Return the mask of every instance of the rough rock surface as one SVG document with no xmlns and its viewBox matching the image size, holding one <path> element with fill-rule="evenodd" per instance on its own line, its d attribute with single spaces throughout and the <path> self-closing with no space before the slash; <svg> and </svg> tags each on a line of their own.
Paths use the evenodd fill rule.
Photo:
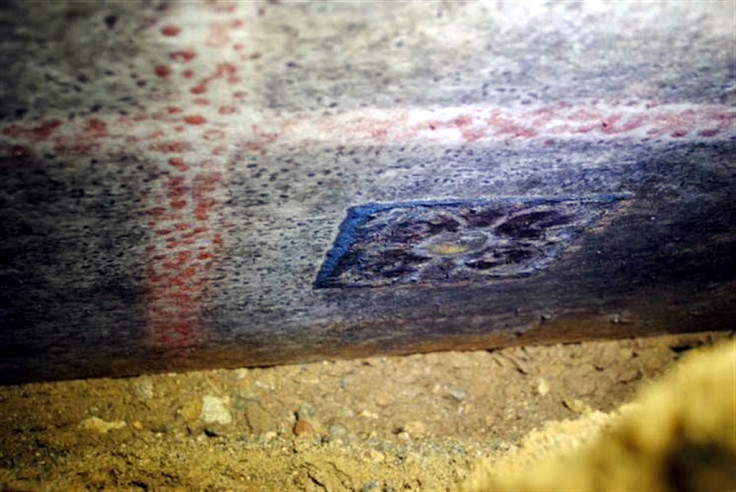
<svg viewBox="0 0 736 492">
<path fill-rule="evenodd" d="M 492 460 L 512 473 L 557 451 L 589 441 L 621 403 L 630 401 L 637 389 L 662 375 L 684 352 L 730 338 L 723 333 L 535 347 L 377 358 L 252 369 L 224 370 L 147 376 L 153 396 L 142 400 L 138 395 L 141 379 L 99 379 L 0 387 L 0 490 L 74 490 L 82 488 L 199 490 L 203 489 L 242 490 L 440 490 L 457 485 L 477 468 Z M 207 424 L 201 420 L 204 397 L 214 398 L 218 408 L 229 398 L 230 425 Z M 130 425 L 102 434 L 79 429 L 79 423 L 90 421 L 125 421 Z M 564 403 L 578 399 L 593 411 L 580 415 Z M 538 390 L 540 377 L 548 382 L 549 390 L 543 396 Z"/>
</svg>

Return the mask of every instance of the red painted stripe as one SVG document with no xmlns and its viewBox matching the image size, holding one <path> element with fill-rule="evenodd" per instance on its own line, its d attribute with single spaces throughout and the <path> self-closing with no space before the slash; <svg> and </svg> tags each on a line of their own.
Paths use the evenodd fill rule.
<svg viewBox="0 0 736 492">
<path fill-rule="evenodd" d="M 300 113 L 270 118 L 266 116 L 258 123 L 259 135 L 244 139 L 243 145 L 250 150 L 261 152 L 273 144 L 306 145 L 333 144 L 337 139 L 343 144 L 406 142 L 410 141 L 440 143 L 484 143 L 491 144 L 495 141 L 566 139 L 584 139 L 607 140 L 624 138 L 638 141 L 719 138 L 724 138 L 736 135 L 736 110 L 731 107 L 687 104 L 658 106 L 652 103 L 641 103 L 622 105 L 610 105 L 583 102 L 576 105 L 566 103 L 535 107 L 511 108 L 478 106 L 429 110 L 414 108 L 401 108 L 393 110 L 345 112 L 335 115 Z"/>
</svg>

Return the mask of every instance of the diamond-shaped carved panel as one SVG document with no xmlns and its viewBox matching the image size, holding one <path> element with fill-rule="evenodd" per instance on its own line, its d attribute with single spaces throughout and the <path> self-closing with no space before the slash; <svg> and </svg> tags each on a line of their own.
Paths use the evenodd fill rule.
<svg viewBox="0 0 736 492">
<path fill-rule="evenodd" d="M 610 194 L 580 197 L 550 198 L 500 198 L 488 200 L 430 201 L 362 205 L 350 208 L 333 247 L 328 254 L 315 282 L 315 288 L 354 287 L 375 287 L 402 284 L 423 284 L 435 285 L 483 282 L 488 280 L 528 276 L 543 270 L 560 257 L 566 248 L 587 229 L 598 221 L 605 212 L 627 195 Z"/>
</svg>

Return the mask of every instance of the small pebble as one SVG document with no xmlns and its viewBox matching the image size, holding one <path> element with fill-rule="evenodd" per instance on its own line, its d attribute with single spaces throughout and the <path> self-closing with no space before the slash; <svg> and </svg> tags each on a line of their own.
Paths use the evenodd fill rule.
<svg viewBox="0 0 736 492">
<path fill-rule="evenodd" d="M 371 480 L 364 485 L 362 489 L 362 492 L 380 492 L 382 489 L 380 482 L 379 482 L 375 480 Z"/>
<path fill-rule="evenodd" d="M 346 427 L 340 424 L 334 424 L 329 427 L 329 432 L 331 437 L 335 438 L 339 438 L 344 437 L 347 435 L 347 431 Z"/>
<path fill-rule="evenodd" d="M 308 403 L 303 403 L 299 408 L 296 413 L 296 414 L 299 419 L 303 418 L 314 417 L 315 413 L 314 407 Z"/>
<path fill-rule="evenodd" d="M 314 427 L 308 420 L 300 418 L 295 424 L 293 428 L 293 433 L 297 436 L 307 436 L 316 434 L 316 431 Z"/>
<path fill-rule="evenodd" d="M 359 415 L 363 417 L 374 419 L 378 419 L 379 415 L 377 413 L 369 411 L 365 409 L 361 411 Z"/>
<path fill-rule="evenodd" d="M 232 423 L 232 417 L 223 399 L 215 396 L 208 395 L 203 397 L 201 414 L 200 419 L 206 424 L 221 424 L 226 425 Z"/>
<path fill-rule="evenodd" d="M 277 437 L 277 433 L 274 431 L 267 431 L 259 436 L 260 441 L 267 443 L 273 440 Z"/>
<path fill-rule="evenodd" d="M 136 379 L 132 381 L 132 391 L 141 401 L 145 401 L 149 400 L 154 397 L 154 386 L 152 378 L 148 376 L 143 376 Z"/>
<path fill-rule="evenodd" d="M 126 426 L 126 421 L 120 421 L 108 422 L 96 417 L 91 417 L 82 421 L 79 425 L 80 429 L 92 431 L 101 434 L 106 434 L 111 430 L 115 430 L 123 428 Z"/>
<path fill-rule="evenodd" d="M 253 434 L 259 435 L 274 429 L 278 426 L 277 417 L 269 413 L 257 399 L 240 399 L 240 405 L 242 412 L 248 431 Z"/>
<path fill-rule="evenodd" d="M 369 452 L 369 458 L 374 462 L 378 463 L 382 463 L 385 459 L 385 454 L 377 450 L 373 449 L 372 448 Z"/>
<path fill-rule="evenodd" d="M 412 436 L 423 436 L 426 432 L 426 428 L 425 424 L 420 421 L 412 421 L 405 424 L 401 430 L 406 432 Z"/>
<path fill-rule="evenodd" d="M 539 378 L 537 381 L 537 391 L 540 396 L 544 396 L 549 393 L 549 383 L 543 378 Z"/>
<path fill-rule="evenodd" d="M 454 389 L 450 391 L 450 396 L 459 402 L 463 401 L 467 398 L 467 394 L 464 390 L 460 389 Z"/>
<path fill-rule="evenodd" d="M 233 435 L 233 427 L 223 424 L 214 423 L 206 425 L 203 429 L 204 433 L 207 437 L 225 437 Z"/>
<path fill-rule="evenodd" d="M 574 399 L 570 400 L 566 399 L 562 402 L 567 408 L 574 412 L 578 414 L 582 414 L 592 412 L 592 408 L 587 404 L 579 399 Z"/>
</svg>

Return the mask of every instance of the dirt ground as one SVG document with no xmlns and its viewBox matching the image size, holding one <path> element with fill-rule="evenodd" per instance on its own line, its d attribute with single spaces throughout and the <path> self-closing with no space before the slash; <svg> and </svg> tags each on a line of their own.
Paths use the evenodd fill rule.
<svg viewBox="0 0 736 492">
<path fill-rule="evenodd" d="M 122 379 L 97 379 L 0 387 L 0 490 L 298 490 L 302 491 L 351 490 L 363 492 L 454 489 L 481 462 L 513 455 L 532 435 L 538 457 L 590 440 L 616 407 L 630 400 L 641 386 L 661 376 L 686 351 L 732 337 L 732 331 L 470 352 L 450 352 L 259 368 L 153 375 Z"/>
</svg>

